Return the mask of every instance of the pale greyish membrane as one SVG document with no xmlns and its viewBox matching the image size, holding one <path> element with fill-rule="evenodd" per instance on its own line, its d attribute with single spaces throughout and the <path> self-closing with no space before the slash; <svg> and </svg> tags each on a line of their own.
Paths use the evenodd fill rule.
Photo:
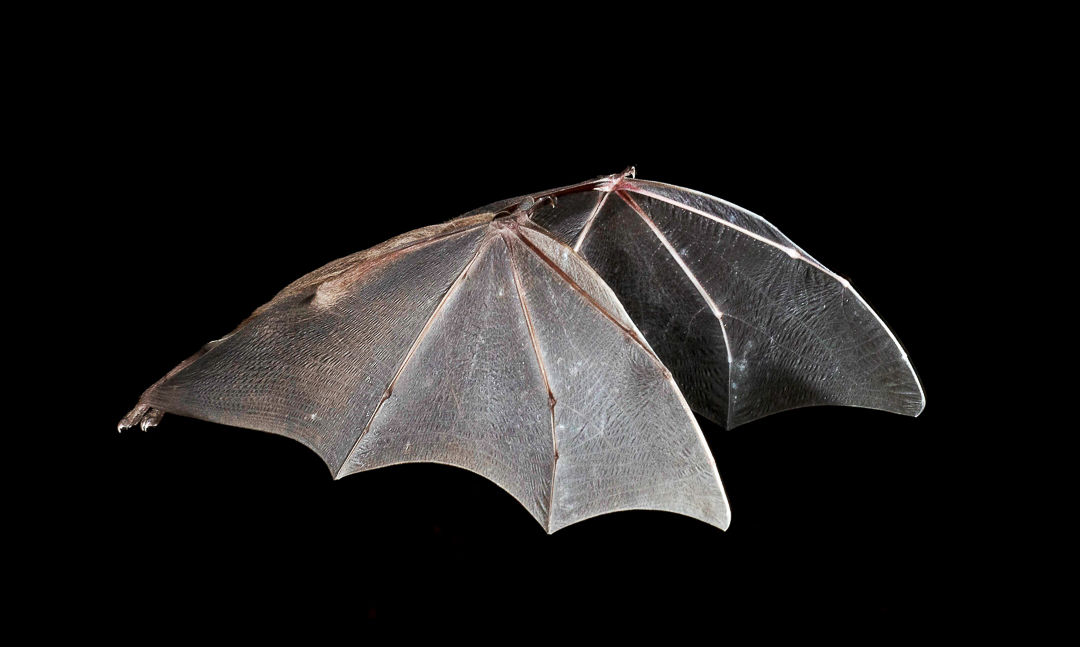
<svg viewBox="0 0 1080 647">
<path fill-rule="evenodd" d="M 154 409 L 220 423 L 286 435 L 312 448 L 336 472 L 367 422 L 406 353 L 483 238 L 483 229 L 476 228 L 453 236 L 367 261 L 361 276 L 335 301 L 320 302 L 318 291 L 328 292 L 325 281 L 297 291 L 286 291 L 262 307 L 239 328 L 182 369 L 151 387 L 139 401 Z"/>
<path fill-rule="evenodd" d="M 922 387 L 900 342 L 846 280 L 832 273 L 760 216 L 712 196 L 679 187 L 637 179 L 629 172 L 553 191 L 559 198 L 554 208 L 537 210 L 532 219 L 561 241 L 575 248 L 609 285 L 672 374 L 694 411 L 728 428 L 780 411 L 806 406 L 837 405 L 871 408 L 917 416 L 926 404 Z"/>
<path fill-rule="evenodd" d="M 449 223 L 431 235 L 417 236 L 330 264 L 291 285 L 224 339 L 211 345 L 150 388 L 121 426 L 132 426 L 169 412 L 286 435 L 305 443 L 322 457 L 336 477 L 397 463 L 434 461 L 480 473 L 514 495 L 549 533 L 597 514 L 628 509 L 655 509 L 682 513 L 726 529 L 731 515 L 715 464 L 690 409 L 669 374 L 601 278 L 568 247 L 529 227 L 525 215 L 489 222 L 491 213 Z"/>
<path fill-rule="evenodd" d="M 212 342 L 149 389 L 120 427 L 156 425 L 165 411 L 288 435 L 315 449 L 337 476 L 392 463 L 431 460 L 476 470 L 514 494 L 549 532 L 596 514 L 630 507 L 679 511 L 725 528 L 731 518 L 715 466 L 687 406 L 728 427 L 789 408 L 825 404 L 869 407 L 917 416 L 924 406 L 923 390 L 898 340 L 846 281 L 826 269 L 762 218 L 719 199 L 687 189 L 634 179 L 632 172 L 495 203 L 446 224 L 417 230 L 330 264 L 294 282 L 226 338 Z M 495 214 L 547 194 L 559 198 L 554 208 L 531 209 L 531 220 L 564 244 L 528 228 L 524 213 L 513 216 L 520 228 L 489 222 Z M 482 310 L 482 335 L 453 324 L 447 313 Z M 467 374 L 462 383 L 414 366 L 446 362 Z M 431 410 L 411 411 L 401 391 L 433 396 Z M 600 362 L 566 359 L 594 346 L 610 355 Z M 488 378 L 502 370 L 519 388 L 511 395 Z M 506 291 L 512 283 L 522 316 L 514 320 Z M 585 334 L 570 322 L 608 323 Z M 481 400 L 462 406 L 458 386 Z M 414 421 L 421 430 L 414 444 L 407 430 Z M 436 339 L 459 335 L 461 343 L 435 344 Z M 501 367 L 496 356 L 513 357 L 513 368 Z M 518 454 L 529 458 L 528 467 L 512 462 Z M 499 419 L 513 432 L 497 435 Z M 550 444 L 538 440 L 544 427 Z"/>
<path fill-rule="evenodd" d="M 568 248 L 541 234 L 523 229 L 526 238 L 541 250 L 542 257 L 515 245 L 524 291 L 555 399 L 555 423 L 558 457 L 550 531 L 605 512 L 623 509 L 657 509 L 681 513 L 726 528 L 731 516 L 713 458 L 682 394 L 605 283 Z M 546 268 L 542 258 L 551 259 L 573 279 L 572 284 Z M 571 286 L 583 286 L 600 307 L 590 306 Z"/>
</svg>

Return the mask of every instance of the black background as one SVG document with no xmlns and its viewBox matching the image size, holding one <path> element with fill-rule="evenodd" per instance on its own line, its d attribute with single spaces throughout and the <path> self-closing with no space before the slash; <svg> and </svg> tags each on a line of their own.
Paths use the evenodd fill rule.
<svg viewBox="0 0 1080 647">
<path fill-rule="evenodd" d="M 539 630 L 554 616 L 631 620 L 702 618 L 711 626 L 748 619 L 764 634 L 810 615 L 830 624 L 868 618 L 889 626 L 950 612 L 957 492 L 947 447 L 958 403 L 943 372 L 951 357 L 943 233 L 950 228 L 954 147 L 944 111 L 925 103 L 937 87 L 913 74 L 908 61 L 885 59 L 831 78 L 800 69 L 729 93 L 715 84 L 658 78 L 643 68 L 546 78 L 476 80 L 462 67 L 420 78 L 382 73 L 370 62 L 349 75 L 307 67 L 199 65 L 176 61 L 110 83 L 109 99 L 73 128 L 70 164 L 80 170 L 79 199 L 94 208 L 93 231 L 110 242 L 86 267 L 96 285 L 93 372 L 83 387 L 96 397 L 77 425 L 94 450 L 61 468 L 79 479 L 63 503 L 92 579 L 122 593 L 123 604 L 202 617 L 233 616 L 249 606 L 317 628 L 367 621 L 407 624 L 436 616 L 465 627 L 513 614 Z M 316 454 L 286 438 L 168 415 L 154 430 L 116 433 L 115 425 L 144 389 L 207 341 L 219 338 L 289 282 L 312 269 L 415 227 L 441 222 L 489 202 L 620 171 L 630 164 L 641 177 L 705 191 L 761 214 L 826 266 L 848 278 L 902 340 L 927 389 L 928 406 L 920 418 L 849 408 L 812 408 L 782 413 L 727 431 L 701 420 L 732 505 L 728 532 L 674 514 L 638 511 L 601 516 L 548 535 L 509 494 L 475 474 L 440 465 L 404 465 L 334 480 Z"/>
</svg>

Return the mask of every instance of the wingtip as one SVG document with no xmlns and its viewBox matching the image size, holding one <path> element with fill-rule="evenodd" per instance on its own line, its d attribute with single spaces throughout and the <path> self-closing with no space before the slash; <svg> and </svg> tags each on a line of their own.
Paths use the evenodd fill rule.
<svg viewBox="0 0 1080 647">
<path fill-rule="evenodd" d="M 716 524 L 721 530 L 726 532 L 730 526 L 731 522 L 731 508 L 725 491 L 723 491 L 723 513 L 719 520 L 719 523 Z"/>
</svg>

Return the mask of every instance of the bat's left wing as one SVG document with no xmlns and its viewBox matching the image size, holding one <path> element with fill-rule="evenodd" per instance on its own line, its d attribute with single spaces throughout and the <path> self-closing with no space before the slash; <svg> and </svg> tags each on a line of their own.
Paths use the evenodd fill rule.
<svg viewBox="0 0 1080 647">
<path fill-rule="evenodd" d="M 630 509 L 671 510 L 726 529 L 731 515 L 717 468 L 697 422 L 671 376 L 634 325 L 610 289 L 576 253 L 533 225 L 524 209 L 515 214 L 480 213 L 410 233 L 328 265 L 294 282 L 226 337 L 211 344 L 149 388 L 119 427 L 154 426 L 166 412 L 279 434 L 298 440 L 317 452 L 336 477 L 401 463 L 436 462 L 473 471 L 497 483 L 519 501 L 548 532 L 606 512 Z"/>
</svg>

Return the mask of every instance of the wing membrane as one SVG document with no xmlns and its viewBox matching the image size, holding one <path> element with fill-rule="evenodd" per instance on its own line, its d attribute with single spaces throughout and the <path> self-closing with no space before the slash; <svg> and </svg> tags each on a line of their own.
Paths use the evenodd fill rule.
<svg viewBox="0 0 1080 647">
<path fill-rule="evenodd" d="M 694 418 L 673 379 L 605 283 L 574 251 L 533 226 L 524 214 L 493 222 L 488 214 L 472 225 L 413 232 L 381 246 L 332 263 L 293 283 L 226 338 L 211 344 L 149 389 L 121 426 L 158 423 L 163 411 L 287 435 L 313 448 L 338 476 L 406 462 L 433 462 L 457 466 L 480 474 L 510 492 L 549 533 L 592 516 L 624 509 L 655 509 L 682 513 L 726 529 L 730 516 L 716 466 Z"/>
<path fill-rule="evenodd" d="M 675 378 L 693 410 L 729 428 L 785 409 L 826 404 L 873 408 L 917 416 L 925 405 L 922 387 L 902 347 L 884 323 L 845 280 L 825 268 L 760 216 L 709 195 L 661 183 L 614 176 L 563 190 L 554 210 L 541 209 L 533 219 L 565 244 L 574 246 L 608 283 Z"/>
<path fill-rule="evenodd" d="M 556 445 L 558 449 L 549 532 L 597 515 L 627 509 L 665 510 L 687 515 L 726 529 L 730 518 L 727 500 L 713 459 L 690 410 L 667 370 L 641 338 L 609 289 L 597 277 L 579 291 L 546 261 L 552 260 L 567 276 L 593 274 L 575 254 L 531 254 L 518 245 L 517 263 L 522 267 L 522 283 L 555 400 L 554 414 Z M 587 299 L 582 292 L 596 294 Z"/>
<path fill-rule="evenodd" d="M 348 286 L 332 283 L 341 276 L 340 271 L 327 281 L 284 293 L 263 307 L 236 330 L 198 358 L 151 387 L 139 402 L 156 410 L 285 435 L 297 439 L 317 452 L 335 474 L 366 424 L 414 339 L 418 336 L 454 279 L 460 274 L 483 237 L 483 229 L 473 229 L 434 242 L 365 261 Z M 354 315 L 358 310 L 366 314 L 361 323 Z"/>
</svg>

